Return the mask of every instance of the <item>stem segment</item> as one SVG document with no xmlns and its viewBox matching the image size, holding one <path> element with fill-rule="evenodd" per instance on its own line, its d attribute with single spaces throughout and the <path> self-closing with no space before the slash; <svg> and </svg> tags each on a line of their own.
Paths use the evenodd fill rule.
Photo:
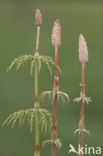
<svg viewBox="0 0 103 156">
<path fill-rule="evenodd" d="M 39 44 L 40 32 L 40 26 L 37 26 L 37 31 L 36 44 L 36 53 L 39 53 Z"/>
<path fill-rule="evenodd" d="M 86 64 L 82 63 L 82 77 L 81 90 L 81 96 L 85 96 L 85 78 L 84 80 L 85 72 L 85 65 Z M 79 125 L 79 129 L 83 129 L 84 127 L 84 102 L 82 99 L 81 106 L 80 118 Z M 83 146 L 83 132 L 80 132 L 79 137 L 79 146 L 81 150 Z M 77 155 L 79 156 L 83 156 L 82 152 L 81 152 Z"/>
<path fill-rule="evenodd" d="M 34 77 L 35 78 L 34 81 L 35 94 L 34 98 L 35 96 L 34 101 L 34 106 L 36 110 L 37 108 L 36 115 L 36 123 L 35 138 L 35 147 L 34 156 L 40 156 L 39 143 L 39 108 L 40 108 L 39 104 L 39 100 L 38 85 L 38 64 L 39 63 L 35 62 L 35 67 L 34 71 L 35 69 L 34 74 L 35 74 Z M 37 35 L 36 46 L 36 50 L 35 55 L 38 54 L 39 54 L 39 44 L 40 30 L 40 26 L 37 26 Z"/>
<path fill-rule="evenodd" d="M 57 102 L 58 98 L 57 100 L 57 94 L 55 94 L 53 108 L 53 118 L 52 125 L 51 138 L 55 140 L 57 137 L 56 122 L 57 107 Z M 58 46 L 55 46 L 55 63 L 56 67 L 55 65 L 55 70 L 54 85 L 54 90 L 55 92 L 58 91 L 59 87 L 59 83 L 57 82 L 59 82 L 58 78 L 59 80 L 58 75 L 58 67 L 57 69 L 58 61 Z M 52 146 L 52 156 L 56 156 L 56 146 L 54 143 Z"/>
</svg>

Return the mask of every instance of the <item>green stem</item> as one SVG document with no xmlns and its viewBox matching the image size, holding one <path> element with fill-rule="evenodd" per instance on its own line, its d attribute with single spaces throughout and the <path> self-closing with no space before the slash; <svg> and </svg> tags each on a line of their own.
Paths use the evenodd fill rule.
<svg viewBox="0 0 103 156">
<path fill-rule="evenodd" d="M 35 87 L 34 85 L 35 89 L 35 95 L 34 106 L 36 110 L 37 108 L 36 115 L 36 124 L 35 137 L 35 149 L 34 156 L 40 156 L 39 143 L 39 106 L 40 108 L 39 103 L 38 89 L 38 65 L 36 61 L 35 63 L 35 73 L 34 71 L 35 75 L 34 74 L 35 78 L 35 82 L 34 80 Z"/>
<path fill-rule="evenodd" d="M 36 61 L 35 63 L 35 72 L 34 70 L 35 76 L 34 74 L 35 79 L 34 82 L 35 80 L 34 85 L 35 83 L 34 89 L 35 87 L 35 95 L 36 101 L 38 97 L 38 65 Z M 35 101 L 35 104 L 39 104 L 37 103 L 39 102 Z"/>
</svg>

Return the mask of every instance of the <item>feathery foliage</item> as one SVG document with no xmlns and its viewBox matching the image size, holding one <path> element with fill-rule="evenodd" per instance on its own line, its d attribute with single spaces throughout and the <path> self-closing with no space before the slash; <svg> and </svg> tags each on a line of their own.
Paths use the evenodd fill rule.
<svg viewBox="0 0 103 156">
<path fill-rule="evenodd" d="M 48 128 L 47 127 L 48 122 L 50 122 L 50 126 L 49 130 L 51 128 L 52 122 L 52 116 L 50 112 L 44 109 L 29 109 L 25 110 L 21 110 L 17 112 L 12 113 L 4 122 L 2 126 L 12 124 L 12 127 L 13 129 L 17 121 L 19 126 L 19 127 L 23 127 L 25 121 L 28 121 L 26 122 L 30 125 L 30 129 L 31 133 L 33 129 L 34 120 L 36 120 L 36 114 L 37 110 L 39 113 L 41 128 L 41 133 L 44 129 L 45 134 L 46 133 Z"/>
<path fill-rule="evenodd" d="M 69 101 L 69 95 L 67 93 L 59 91 L 43 91 L 40 96 L 41 100 L 43 101 L 45 96 L 47 96 L 48 95 L 50 100 L 52 100 L 52 102 L 56 94 L 58 98 L 58 101 L 61 99 L 64 105 L 65 103 L 65 98 L 69 104 L 70 99 Z"/>
<path fill-rule="evenodd" d="M 52 58 L 48 56 L 40 56 L 39 54 L 35 54 L 35 56 L 29 55 L 24 55 L 19 57 L 15 59 L 14 60 L 8 68 L 8 72 L 10 70 L 15 66 L 16 66 L 16 70 L 17 70 L 21 67 L 23 67 L 28 61 L 30 64 L 31 68 L 30 69 L 32 75 L 32 73 L 36 62 L 38 66 L 38 72 L 40 72 L 41 67 L 41 63 L 45 63 L 47 66 L 49 70 L 51 75 L 52 75 L 52 70 L 51 65 L 57 66 L 54 64 L 56 63 L 54 63 Z M 58 70 L 61 72 L 61 70 L 57 65 Z"/>
</svg>

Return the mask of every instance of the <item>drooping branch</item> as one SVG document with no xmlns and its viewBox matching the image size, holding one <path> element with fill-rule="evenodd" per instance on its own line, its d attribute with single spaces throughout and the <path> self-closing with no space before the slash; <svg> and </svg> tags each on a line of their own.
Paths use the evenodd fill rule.
<svg viewBox="0 0 103 156">
<path fill-rule="evenodd" d="M 21 110 L 20 110 L 17 112 L 12 113 L 4 122 L 2 126 L 11 124 L 13 129 L 15 125 L 17 122 L 19 127 L 23 127 L 26 122 L 27 122 L 30 127 L 30 130 L 32 133 L 34 125 L 36 121 L 36 114 L 37 110 L 39 112 L 40 124 L 41 128 L 41 132 L 45 132 L 46 133 L 48 129 L 49 131 L 51 127 L 52 121 L 52 116 L 50 112 L 44 109 L 40 109 L 38 110 L 34 108 L 33 109 Z M 49 126 L 50 128 L 48 128 Z"/>
</svg>

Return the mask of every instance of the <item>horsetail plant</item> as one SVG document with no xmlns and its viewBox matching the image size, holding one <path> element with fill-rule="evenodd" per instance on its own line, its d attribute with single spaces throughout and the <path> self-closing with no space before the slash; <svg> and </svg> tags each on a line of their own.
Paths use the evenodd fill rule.
<svg viewBox="0 0 103 156">
<path fill-rule="evenodd" d="M 34 68 L 34 93 L 35 91 L 34 100 L 34 108 L 25 110 L 21 110 L 10 115 L 7 119 L 3 124 L 3 125 L 7 124 L 8 126 L 11 122 L 12 124 L 12 129 L 17 121 L 19 122 L 19 126 L 23 126 L 25 121 L 26 121 L 29 123 L 31 131 L 32 132 L 34 121 L 35 119 L 35 148 L 34 155 L 36 156 L 40 156 L 39 141 L 39 131 L 41 127 L 41 131 L 44 130 L 46 134 L 47 130 L 47 126 L 48 122 L 50 123 L 50 128 L 52 124 L 52 116 L 50 112 L 45 109 L 40 109 L 39 97 L 38 86 L 38 74 L 40 71 L 41 67 L 41 63 L 45 63 L 47 66 L 51 74 L 52 72 L 51 64 L 55 66 L 55 63 L 54 63 L 52 58 L 51 57 L 43 56 L 39 55 L 39 44 L 40 32 L 40 28 L 42 24 L 42 17 L 41 13 L 39 9 L 36 9 L 35 18 L 35 23 L 37 27 L 36 47 L 36 50 L 34 56 L 30 55 L 27 55 L 21 56 L 15 59 L 11 64 L 8 69 L 9 70 L 13 69 L 11 68 L 15 66 L 16 66 L 17 71 L 20 67 L 24 66 L 27 62 L 30 62 L 31 68 L 31 72 L 32 72 Z M 59 67 L 57 66 L 56 66 L 56 70 L 58 69 L 59 71 Z"/>
<path fill-rule="evenodd" d="M 52 156 L 56 156 L 56 147 L 58 147 L 60 149 L 62 145 L 60 139 L 58 139 L 57 134 L 57 105 L 60 98 L 65 104 L 65 97 L 69 103 L 69 98 L 68 94 L 63 92 L 59 91 L 59 83 L 58 68 L 57 69 L 58 63 L 58 49 L 61 44 L 61 28 L 60 21 L 57 19 L 54 23 L 54 25 L 51 38 L 52 42 L 53 47 L 54 45 L 55 51 L 55 71 L 54 82 L 54 86 L 53 91 L 46 91 L 42 92 L 41 97 L 42 98 L 44 98 L 47 94 L 49 97 L 53 102 L 53 118 L 52 122 L 51 135 L 51 140 L 47 140 L 43 142 L 43 146 L 50 144 L 52 145 Z"/>
<path fill-rule="evenodd" d="M 88 103 L 91 102 L 91 98 L 90 97 L 86 97 L 85 94 L 85 63 L 88 62 L 88 51 L 87 44 L 83 35 L 81 34 L 79 38 L 79 60 L 82 64 L 82 80 L 80 86 L 81 88 L 80 97 L 79 97 L 75 99 L 74 100 L 74 101 L 79 102 L 81 102 L 81 107 L 80 118 L 79 125 L 79 129 L 78 129 L 73 133 L 76 133 L 74 134 L 79 133 L 79 145 L 78 152 L 78 156 L 82 156 L 83 155 L 81 150 L 83 147 L 83 137 L 84 133 L 90 134 L 89 133 L 89 131 L 85 129 L 84 124 L 84 103 L 90 104 Z"/>
</svg>

